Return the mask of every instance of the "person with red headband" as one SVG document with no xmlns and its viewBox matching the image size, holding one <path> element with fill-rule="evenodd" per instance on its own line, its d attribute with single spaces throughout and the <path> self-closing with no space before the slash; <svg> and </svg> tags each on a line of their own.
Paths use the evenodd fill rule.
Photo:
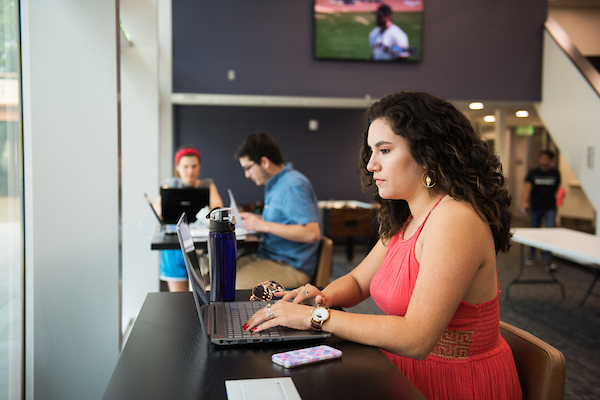
<svg viewBox="0 0 600 400">
<path fill-rule="evenodd" d="M 203 179 L 199 179 L 201 168 L 201 153 L 192 146 L 185 146 L 178 149 L 175 155 L 175 172 L 176 176 L 168 179 L 162 182 L 161 187 L 166 188 L 210 188 L 209 206 L 211 209 L 224 206 L 222 200 L 212 179 L 208 178 Z M 188 278 L 183 256 L 180 250 L 162 250 L 160 264 L 160 279 L 167 282 L 170 291 L 188 291 Z M 159 197 L 154 205 L 160 216 L 161 204 L 161 198 Z"/>
</svg>

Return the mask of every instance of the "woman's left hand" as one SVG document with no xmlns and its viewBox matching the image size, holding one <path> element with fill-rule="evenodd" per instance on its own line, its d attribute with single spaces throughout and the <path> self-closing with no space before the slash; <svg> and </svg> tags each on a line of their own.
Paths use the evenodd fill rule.
<svg viewBox="0 0 600 400">
<path fill-rule="evenodd" d="M 275 326 L 284 326 L 290 328 L 301 330 L 306 330 L 310 329 L 311 321 L 311 314 L 313 307 L 306 305 L 297 304 L 284 300 L 279 301 L 264 308 L 256 312 L 247 322 L 243 328 L 254 332 L 259 332 Z"/>
<path fill-rule="evenodd" d="M 249 330 L 256 329 L 255 333 L 274 326 L 283 326 L 295 329 L 304 330 L 310 329 L 312 316 L 311 313 L 314 307 L 318 305 L 327 306 L 325 298 L 319 289 L 311 284 L 306 284 L 290 291 L 278 292 L 274 292 L 275 296 L 281 298 L 277 302 L 255 313 L 248 321 L 243 328 Z"/>
<path fill-rule="evenodd" d="M 291 301 L 296 304 L 305 304 L 315 306 L 319 306 L 317 305 L 328 307 L 325 297 L 320 290 L 316 287 L 308 283 L 293 290 L 282 292 L 275 292 L 274 295 L 284 301 Z"/>
</svg>

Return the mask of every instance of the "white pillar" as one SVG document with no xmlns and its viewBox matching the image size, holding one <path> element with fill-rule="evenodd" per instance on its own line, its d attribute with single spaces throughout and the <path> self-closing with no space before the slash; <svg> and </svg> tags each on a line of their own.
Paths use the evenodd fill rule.
<svg viewBox="0 0 600 400">
<path fill-rule="evenodd" d="M 173 176 L 173 140 L 172 93 L 172 26 L 172 0 L 158 0 L 158 24 L 159 46 L 160 115 L 159 175 L 161 180 L 168 178 Z"/>
<path fill-rule="evenodd" d="M 97 399 L 102 396 L 119 355 L 119 255 L 118 106 L 117 13 L 115 1 L 97 0 L 22 0 L 21 5 L 25 206 L 26 364 L 26 399 Z"/>
<path fill-rule="evenodd" d="M 122 296 L 123 326 L 124 332 L 136 318 L 148 292 L 159 292 L 158 251 L 149 250 L 151 236 L 157 225 L 157 220 L 143 197 L 146 192 L 153 201 L 157 197 L 159 186 L 159 102 L 157 8 L 157 0 L 120 0 L 120 19 L 131 36 L 132 42 L 121 41 L 121 122 L 122 142 L 123 250 L 123 292 Z"/>
</svg>

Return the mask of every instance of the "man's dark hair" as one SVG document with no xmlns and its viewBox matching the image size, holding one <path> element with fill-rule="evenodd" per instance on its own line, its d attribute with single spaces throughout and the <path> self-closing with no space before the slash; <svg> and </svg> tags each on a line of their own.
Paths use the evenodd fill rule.
<svg viewBox="0 0 600 400">
<path fill-rule="evenodd" d="M 541 151 L 540 155 L 546 155 L 551 160 L 553 160 L 555 156 L 555 153 L 550 150 L 544 150 L 542 151 Z"/>
<path fill-rule="evenodd" d="M 263 156 L 268 158 L 273 163 L 277 165 L 282 165 L 284 162 L 282 152 L 276 141 L 269 135 L 263 132 L 257 132 L 249 135 L 240 146 L 237 150 L 234 156 L 238 160 L 242 157 L 248 157 L 248 159 L 256 163 L 260 163 L 260 161 Z"/>
<path fill-rule="evenodd" d="M 382 4 L 375 13 L 376 14 L 384 16 L 388 16 L 388 17 L 392 15 L 392 10 L 388 5 L 384 4 Z"/>
</svg>

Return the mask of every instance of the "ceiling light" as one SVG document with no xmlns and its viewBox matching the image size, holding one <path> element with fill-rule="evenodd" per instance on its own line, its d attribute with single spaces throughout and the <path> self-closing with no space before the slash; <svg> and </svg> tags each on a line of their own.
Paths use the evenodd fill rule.
<svg viewBox="0 0 600 400">
<path fill-rule="evenodd" d="M 472 110 L 480 110 L 484 108 L 484 107 L 483 103 L 479 102 L 473 102 L 469 104 L 469 108 Z"/>
<path fill-rule="evenodd" d="M 529 115 L 528 111 L 524 110 L 519 110 L 515 113 L 516 117 L 523 118 L 527 118 Z"/>
<path fill-rule="evenodd" d="M 483 117 L 484 122 L 491 123 L 496 121 L 496 119 L 494 115 L 487 115 Z"/>
</svg>

